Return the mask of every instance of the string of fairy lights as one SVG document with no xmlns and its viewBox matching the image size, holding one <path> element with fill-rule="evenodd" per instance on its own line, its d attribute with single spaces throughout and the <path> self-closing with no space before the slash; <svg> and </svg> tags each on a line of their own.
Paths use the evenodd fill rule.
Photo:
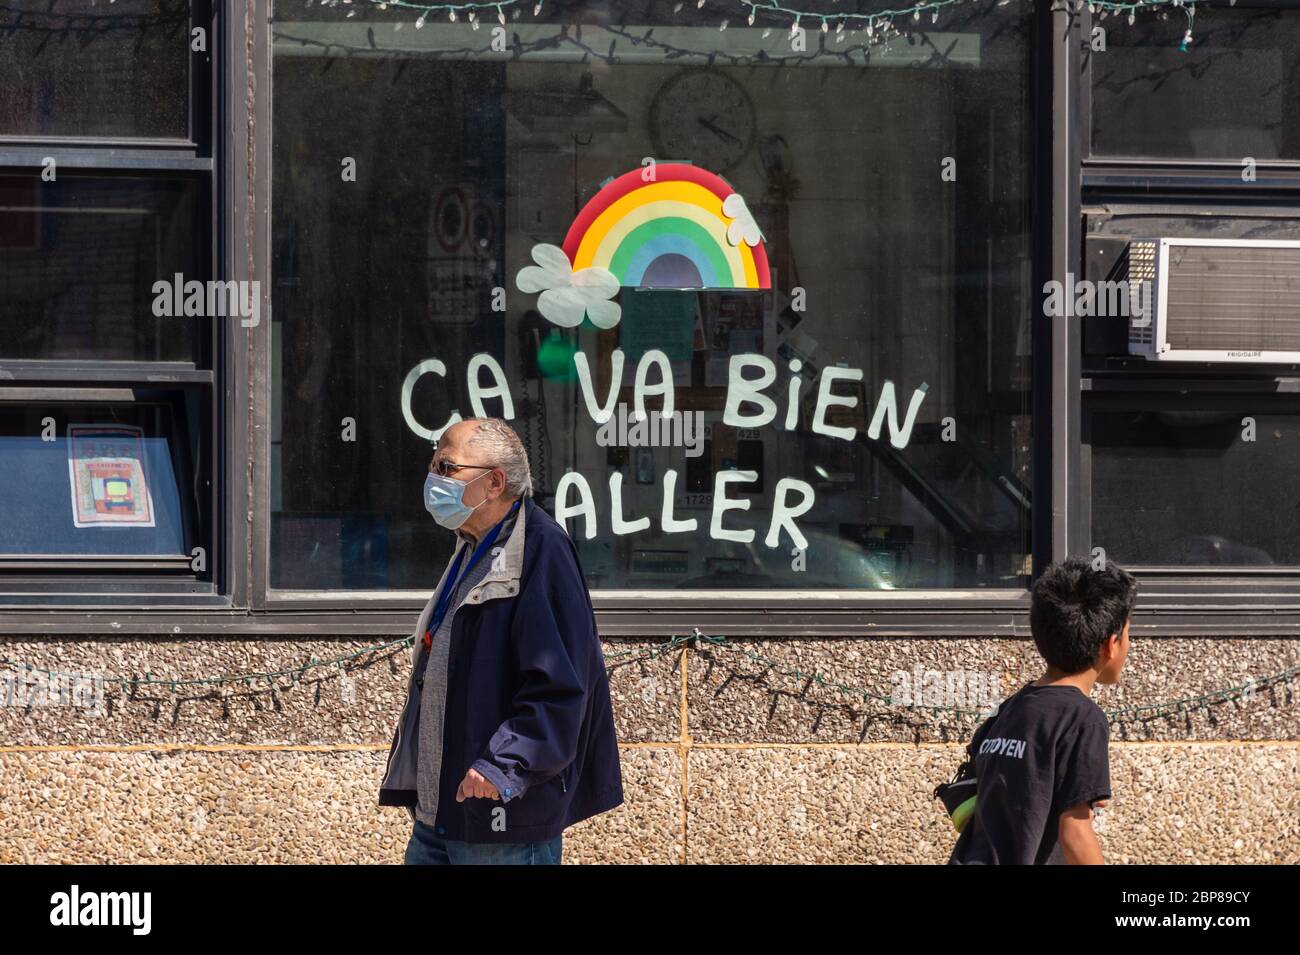
<svg viewBox="0 0 1300 955">
<path fill-rule="evenodd" d="M 1014 0 L 933 0 L 872 10 L 849 10 L 847 0 L 831 0 L 830 9 L 813 9 L 788 5 L 780 0 L 693 0 L 696 9 L 724 10 L 716 25 L 724 31 L 732 21 L 725 9 L 738 6 L 746 23 L 751 27 L 761 22 L 766 28 L 776 21 L 787 26 L 792 36 L 809 27 L 824 34 L 863 33 L 868 41 L 885 40 L 915 29 L 938 24 L 942 14 L 955 7 L 1006 6 Z M 321 6 L 348 8 L 347 17 L 356 17 L 358 5 L 367 4 L 378 9 L 412 12 L 417 30 L 433 18 L 446 19 L 449 23 L 466 22 L 476 31 L 485 19 L 504 26 L 510 19 L 517 20 L 530 5 L 535 19 L 559 5 L 556 0 L 547 5 L 547 0 L 472 0 L 460 3 L 429 3 L 424 0 L 319 0 Z M 1053 0 L 1053 8 L 1098 13 L 1101 19 L 1114 15 L 1124 17 L 1133 25 L 1139 13 L 1154 12 L 1166 17 L 1170 11 L 1181 11 L 1188 21 L 1179 48 L 1186 52 L 1194 41 L 1195 16 L 1198 3 L 1205 5 L 1211 0 Z M 676 15 L 685 8 L 689 0 L 680 0 L 671 8 Z M 1236 0 L 1228 0 L 1230 6 L 1235 6 Z"/>
<path fill-rule="evenodd" d="M 777 0 L 679 0 L 670 8 L 676 17 L 693 2 L 696 11 L 721 12 L 716 27 L 725 31 L 737 13 L 752 27 L 761 23 L 767 37 L 776 25 L 788 25 L 791 37 L 809 28 L 824 34 L 834 33 L 837 43 L 852 34 L 861 34 L 867 46 L 919 32 L 939 23 L 941 15 L 958 8 L 977 16 L 982 8 L 1004 7 L 1012 3 L 1034 4 L 1035 0 L 934 0 L 870 10 L 849 10 L 850 0 L 830 0 L 830 9 L 813 9 L 788 5 Z M 429 3 L 424 0 L 302 0 L 306 5 L 346 11 L 345 18 L 355 18 L 363 7 L 412 14 L 417 30 L 436 17 L 452 23 L 466 23 L 476 32 L 484 22 L 503 26 L 519 19 L 529 7 L 536 20 L 562 7 L 564 0 L 472 0 L 456 3 Z M 0 30 L 0 35 L 23 31 L 82 37 L 101 35 L 116 29 L 135 29 L 163 24 L 182 26 L 181 20 L 153 15 L 62 10 L 42 13 L 20 12 Z M 1182 11 L 1187 22 L 1180 46 L 1185 53 L 1193 42 L 1196 10 L 1225 0 L 1050 0 L 1053 9 L 1089 11 L 1104 21 L 1109 15 L 1121 16 L 1134 25 L 1139 13 L 1151 12 L 1166 18 L 1170 11 Z M 726 51 L 713 51 L 725 57 Z M 1237 0 L 1226 0 L 1233 7 Z"/>
<path fill-rule="evenodd" d="M 814 686 L 839 693 L 847 699 L 910 710 L 980 717 L 989 711 L 970 707 L 918 703 L 913 699 L 895 701 L 890 695 L 828 679 L 818 672 L 789 667 L 771 657 L 719 635 L 706 635 L 696 627 L 691 634 L 676 636 L 653 646 L 604 653 L 605 660 L 617 660 L 619 665 L 651 660 L 683 648 L 733 651 L 763 668 L 763 677 L 772 674 L 801 682 L 805 689 Z M 186 688 L 207 688 L 245 685 L 249 693 L 285 691 L 306 682 L 308 672 L 332 668 L 343 674 L 361 658 L 411 646 L 414 637 L 408 636 L 380 642 L 330 659 L 311 658 L 301 666 L 273 670 L 192 678 L 159 677 L 150 672 L 130 677 L 104 675 L 96 678 L 106 685 L 117 686 L 135 698 L 140 692 L 166 689 L 172 696 Z M 1247 701 L 1263 691 L 1293 682 L 1300 673 L 1300 665 L 1219 690 L 1189 695 L 1157 703 L 1130 706 L 1104 711 L 1111 721 L 1184 715 L 1228 702 Z M 1 657 L 0 665 L 10 666 L 30 680 L 35 675 L 51 680 L 87 675 L 43 668 Z"/>
<path fill-rule="evenodd" d="M 1032 4 L 1036 0 L 933 0 L 867 10 L 849 9 L 850 0 L 829 0 L 829 8 L 817 9 L 788 5 L 780 0 L 677 0 L 670 9 L 675 17 L 693 3 L 696 19 L 718 12 L 717 29 L 726 30 L 737 14 L 751 27 L 761 24 L 765 37 L 784 24 L 792 37 L 807 29 L 824 34 L 834 33 L 836 43 L 851 35 L 860 35 L 866 46 L 917 33 L 939 23 L 942 15 L 961 9 L 969 19 L 985 10 L 1017 3 Z M 476 32 L 484 22 L 501 26 L 520 19 L 530 7 L 534 19 L 550 18 L 552 11 L 563 8 L 563 0 L 470 0 L 448 3 L 430 3 L 425 0 L 301 0 L 305 5 L 345 11 L 344 18 L 354 18 L 365 7 L 411 14 L 417 30 L 439 17 L 453 24 L 466 23 Z M 20 12 L 0 29 L 0 35 L 23 31 L 82 38 L 98 36 L 115 30 L 183 24 L 174 17 L 98 11 L 62 11 L 37 13 Z M 1196 8 L 1225 0 L 1050 0 L 1053 9 L 1088 10 L 1104 19 L 1112 15 L 1125 16 L 1131 25 L 1141 12 L 1154 12 L 1165 18 L 1170 10 L 1181 10 L 1188 20 L 1181 47 L 1185 52 L 1192 42 Z M 688 52 L 704 55 L 708 51 L 680 51 L 669 48 L 668 53 Z M 599 25 L 623 27 L 624 23 L 607 22 Z M 727 50 L 711 51 L 726 58 Z M 405 21 L 397 20 L 394 28 L 400 28 Z"/>
<path fill-rule="evenodd" d="M 587 60 L 613 65 L 620 62 L 619 43 L 626 43 L 633 48 L 649 48 L 659 50 L 666 60 L 685 62 L 696 58 L 710 65 L 749 66 L 754 65 L 781 66 L 838 60 L 854 66 L 861 62 L 854 57 L 870 58 L 871 44 L 852 44 L 840 49 L 831 49 L 824 44 L 811 46 L 804 52 L 777 53 L 761 49 L 751 51 L 695 49 L 675 44 L 655 35 L 653 26 L 631 28 L 612 24 L 600 25 L 601 34 L 611 39 L 608 47 L 595 45 L 581 28 L 560 24 L 554 33 L 525 40 L 515 33 L 509 42 L 508 53 L 513 59 L 569 47 Z M 277 25 L 273 35 L 276 41 L 320 49 L 325 57 L 372 53 L 375 48 L 297 33 L 283 25 Z M 484 42 L 478 45 L 442 46 L 421 52 L 432 59 L 466 59 L 503 53 Z M 917 47 L 927 63 L 940 66 L 949 61 L 949 52 L 923 35 Z M 910 51 L 915 58 L 918 49 Z M 834 37 L 838 43 L 843 35 Z"/>
</svg>

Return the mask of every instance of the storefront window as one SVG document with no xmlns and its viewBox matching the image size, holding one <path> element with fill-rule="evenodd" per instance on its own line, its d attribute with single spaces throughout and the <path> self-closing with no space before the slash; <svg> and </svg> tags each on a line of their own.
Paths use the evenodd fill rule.
<svg viewBox="0 0 1300 955">
<path fill-rule="evenodd" d="M 206 248 L 204 194 L 200 180 L 133 176 L 86 176 L 66 171 L 52 182 L 36 174 L 0 176 L 0 305 L 6 317 L 0 323 L 0 358 L 27 360 L 175 361 L 196 362 L 200 339 L 200 322 L 180 314 L 159 315 L 154 309 L 155 281 L 202 275 Z"/>
<path fill-rule="evenodd" d="M 191 0 L 5 0 L 0 11 L 0 134 L 30 137 L 98 137 L 187 138 L 190 132 Z"/>
<path fill-rule="evenodd" d="M 1101 157 L 1240 161 L 1248 156 L 1257 160 L 1300 160 L 1300 129 L 1293 119 L 1300 110 L 1300 21 L 1293 4 L 1274 0 L 1243 0 L 1234 8 L 1225 3 L 1198 3 L 1152 15 L 1135 16 L 1131 25 L 1125 14 L 1093 19 L 1093 34 L 1085 55 L 1091 89 L 1092 155 Z M 1190 41 L 1183 42 L 1189 25 L 1194 27 Z"/>
<path fill-rule="evenodd" d="M 224 334 L 228 294 L 241 283 L 214 281 L 216 225 L 212 90 L 223 30 L 207 0 L 123 0 L 89 3 L 67 0 L 14 0 L 0 4 L 0 482 L 7 504 L 0 525 L 0 592 L 20 602 L 137 603 L 159 594 L 182 601 L 210 599 L 220 585 L 226 554 L 217 527 L 222 518 L 219 466 L 224 425 L 216 411 L 228 393 L 219 335 Z"/>
<path fill-rule="evenodd" d="M 73 389 L 31 389 L 18 400 L 7 400 L 8 393 L 0 390 L 0 480 L 18 506 L 10 508 L 0 530 L 0 553 L 11 566 L 28 556 L 41 566 L 57 556 L 93 557 L 173 557 L 185 566 L 191 562 L 191 548 L 205 538 L 206 496 L 196 480 L 194 466 L 202 454 L 199 434 L 192 427 L 202 414 L 196 394 L 144 392 L 129 388 Z"/>
<path fill-rule="evenodd" d="M 1277 397 L 1226 400 L 1185 396 L 1160 402 L 1147 400 L 1141 410 L 1099 411 L 1091 416 L 1088 436 L 1092 461 L 1092 540 L 1114 559 L 1132 566 L 1300 566 L 1300 511 L 1278 496 L 1278 489 L 1292 486 L 1300 458 L 1300 417 L 1293 408 L 1276 408 Z"/>
<path fill-rule="evenodd" d="M 1282 261 L 1242 268 L 1233 243 L 1282 243 L 1300 240 L 1300 223 L 1293 206 L 1278 202 L 1179 197 L 1161 201 L 1099 198 L 1089 203 L 1084 219 L 1084 278 L 1098 284 L 1121 273 L 1133 239 L 1159 238 L 1215 242 L 1213 246 L 1185 245 L 1170 259 L 1163 289 L 1165 300 L 1154 299 L 1150 323 L 1161 326 L 1173 347 L 1184 347 L 1187 338 L 1223 353 L 1220 361 L 1152 360 L 1130 352 L 1130 339 L 1141 339 L 1128 315 L 1100 315 L 1084 318 L 1084 401 L 1081 433 L 1090 463 L 1084 483 L 1091 515 L 1091 544 L 1122 564 L 1140 568 L 1225 568 L 1280 569 L 1300 564 L 1298 514 L 1280 499 L 1275 489 L 1287 486 L 1300 458 L 1300 421 L 1293 395 L 1297 366 L 1231 360 L 1233 351 L 1246 354 L 1264 336 L 1280 336 L 1287 347 L 1297 340 L 1288 323 L 1297 282 L 1294 266 Z"/>
<path fill-rule="evenodd" d="M 929 31 L 884 41 L 861 30 L 792 33 L 787 21 L 729 22 L 707 5 L 554 2 L 506 21 L 416 23 L 413 11 L 278 0 L 274 9 L 272 472 L 271 584 L 279 588 L 430 588 L 453 539 L 429 520 L 420 495 L 434 437 L 458 414 L 508 417 L 530 450 L 537 501 L 566 522 L 593 587 L 612 589 L 863 589 L 1024 586 L 1029 569 L 1031 398 L 1029 4 L 988 1 L 945 11 Z"/>
</svg>

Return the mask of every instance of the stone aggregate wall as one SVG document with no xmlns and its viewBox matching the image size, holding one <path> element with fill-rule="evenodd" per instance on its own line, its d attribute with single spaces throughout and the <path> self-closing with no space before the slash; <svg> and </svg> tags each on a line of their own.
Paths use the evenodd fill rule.
<svg viewBox="0 0 1300 955">
<path fill-rule="evenodd" d="M 565 863 L 944 863 L 955 837 L 931 790 L 953 771 L 978 716 L 884 704 L 904 674 L 983 674 L 995 679 L 1000 696 L 1039 676 L 1040 662 L 1030 640 L 904 638 L 747 639 L 654 652 L 659 640 L 607 639 L 605 646 L 620 742 L 626 803 L 565 833 Z M 348 666 L 310 669 L 298 684 L 209 687 L 109 687 L 101 714 L 72 706 L 0 705 L 0 862 L 400 862 L 411 824 L 405 810 L 377 807 L 377 789 L 404 696 L 409 655 L 401 647 L 362 656 Z M 1195 699 L 1287 671 L 1300 663 L 1300 640 L 1267 638 L 1203 639 L 1135 638 L 1121 686 L 1096 688 L 1095 699 L 1108 713 L 1185 698 L 1183 708 L 1112 716 L 1111 770 L 1114 799 L 1097 823 L 1107 860 L 1119 863 L 1300 863 L 1300 715 L 1294 678 L 1224 701 Z M 112 637 L 77 639 L 0 639 L 0 656 L 50 670 L 175 679 L 271 671 L 344 656 L 377 640 Z"/>
</svg>

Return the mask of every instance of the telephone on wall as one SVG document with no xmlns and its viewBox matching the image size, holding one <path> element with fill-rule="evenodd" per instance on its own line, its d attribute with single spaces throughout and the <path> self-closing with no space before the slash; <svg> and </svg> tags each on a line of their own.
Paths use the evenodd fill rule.
<svg viewBox="0 0 1300 955">
<path fill-rule="evenodd" d="M 527 380 L 535 380 L 539 378 L 538 354 L 548 329 L 547 324 L 538 311 L 530 308 L 519 321 L 518 328 L 519 373 L 521 378 Z"/>
</svg>

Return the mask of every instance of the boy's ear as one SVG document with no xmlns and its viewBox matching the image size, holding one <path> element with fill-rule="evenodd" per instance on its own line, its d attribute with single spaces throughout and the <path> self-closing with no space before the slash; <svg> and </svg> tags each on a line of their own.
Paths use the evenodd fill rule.
<svg viewBox="0 0 1300 955">
<path fill-rule="evenodd" d="M 1111 632 L 1107 637 L 1101 646 L 1099 652 L 1102 664 L 1108 662 L 1118 654 L 1119 650 L 1120 632 Z"/>
</svg>

